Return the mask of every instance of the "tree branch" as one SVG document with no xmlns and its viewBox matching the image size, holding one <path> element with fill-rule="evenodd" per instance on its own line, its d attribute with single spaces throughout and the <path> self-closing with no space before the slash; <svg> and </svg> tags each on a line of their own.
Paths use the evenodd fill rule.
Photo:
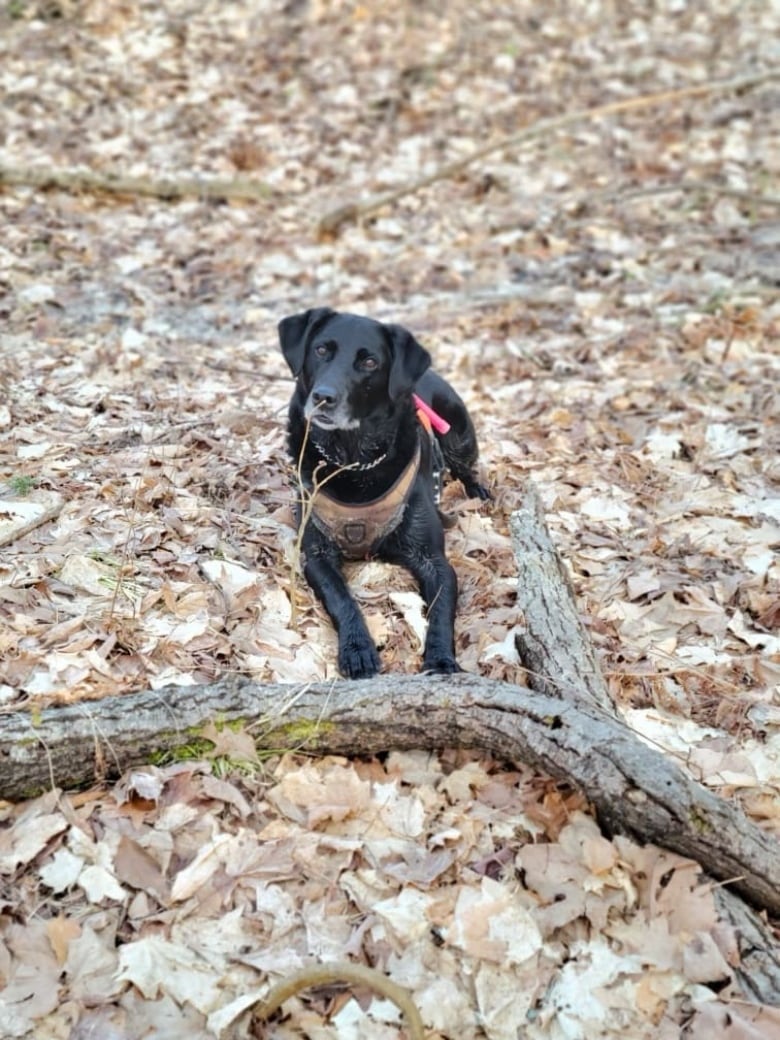
<svg viewBox="0 0 780 1040">
<path fill-rule="evenodd" d="M 511 536 L 518 567 L 518 604 L 525 619 L 525 628 L 516 639 L 521 658 L 530 670 L 529 683 L 540 692 L 552 692 L 576 705 L 586 701 L 595 707 L 609 709 L 608 693 L 585 628 L 580 620 L 573 591 L 562 561 L 553 544 L 535 488 L 529 483 L 523 502 L 510 519 Z M 780 1003 L 780 951 L 775 937 L 762 919 L 733 892 L 719 885 L 713 894 L 720 913 L 733 927 L 741 959 L 734 969 L 744 992 L 750 999 L 770 1004 Z M 701 848 L 692 856 L 712 874 L 706 851 Z M 668 838 L 655 838 L 656 843 L 670 847 Z M 616 761 L 625 762 L 621 747 Z M 649 794 L 646 788 L 638 785 L 636 790 Z M 625 752 L 630 755 L 630 743 L 626 743 Z M 619 804 L 613 806 L 620 817 Z M 638 746 L 637 738 L 632 734 L 633 743 Z"/>
<path fill-rule="evenodd" d="M 780 993 L 780 955 L 766 925 L 734 893 L 776 916 L 780 915 L 780 850 L 775 839 L 745 817 L 741 810 L 698 784 L 655 749 L 642 742 L 612 709 L 561 563 L 545 525 L 533 487 L 510 522 L 520 575 L 518 601 L 527 627 L 517 639 L 537 691 L 476 676 L 386 675 L 367 680 L 304 685 L 260 684 L 237 676 L 210 685 L 175 687 L 48 708 L 33 716 L 19 709 L 0 716 L 0 798 L 29 798 L 54 785 L 73 787 L 104 779 L 202 740 L 212 721 L 239 722 L 254 736 L 257 751 L 290 750 L 370 755 L 389 749 L 477 748 L 507 761 L 519 760 L 579 788 L 592 804 L 605 831 L 656 844 L 698 861 L 710 876 L 730 887 L 716 893 L 722 911 L 735 925 L 743 960 L 736 970 L 750 996 L 774 1004 Z"/>
<path fill-rule="evenodd" d="M 731 805 L 697 784 L 659 753 L 639 741 L 627 726 L 595 704 L 567 702 L 506 683 L 468 675 L 448 677 L 388 675 L 369 680 L 295 687 L 233 678 L 203 686 L 175 687 L 45 709 L 35 720 L 22 711 L 4 715 L 0 723 L 0 796 L 9 799 L 28 798 L 49 787 L 52 780 L 64 787 L 80 786 L 126 770 L 164 752 L 191 744 L 212 720 L 240 721 L 252 730 L 259 751 L 305 747 L 306 751 L 369 755 L 390 748 L 407 749 L 453 747 L 480 748 L 506 760 L 520 760 L 580 788 L 592 803 L 605 830 L 625 833 L 698 860 L 718 881 L 739 878 L 732 886 L 757 905 L 780 915 L 780 860 L 777 843 Z"/>
<path fill-rule="evenodd" d="M 580 701 L 585 698 L 594 705 L 612 712 L 612 703 L 592 646 L 581 621 L 568 574 L 547 530 L 540 501 L 533 487 L 529 485 L 523 502 L 510 518 L 510 530 L 518 571 L 518 602 L 523 618 L 523 629 L 515 638 L 521 659 L 529 671 L 529 686 L 538 692 L 572 701 Z"/>
<path fill-rule="evenodd" d="M 318 222 L 318 233 L 326 235 L 336 234 L 344 224 L 364 218 L 439 181 L 453 178 L 478 161 L 498 152 L 515 149 L 539 137 L 573 125 L 589 122 L 607 116 L 654 107 L 675 101 L 721 93 L 748 91 L 780 78 L 780 72 L 769 70 L 755 75 L 713 81 L 620 100 L 543 119 L 474 150 L 467 155 L 445 164 L 426 176 L 405 183 L 385 193 L 371 197 L 360 203 L 349 203 L 326 213 Z M 60 190 L 71 193 L 89 193 L 176 200 L 187 197 L 218 201 L 269 202 L 279 194 L 267 184 L 246 178 L 221 178 L 178 175 L 165 178 L 141 177 L 83 169 L 56 169 L 6 164 L 0 166 L 0 185 L 32 187 L 42 190 Z M 776 206 L 777 198 L 756 196 L 750 201 Z"/>
<path fill-rule="evenodd" d="M 335 208 L 324 215 L 319 222 L 318 231 L 324 235 L 336 234 L 345 224 L 365 218 L 409 195 L 414 194 L 439 181 L 451 179 L 482 159 L 501 151 L 515 149 L 539 137 L 573 125 L 590 122 L 603 117 L 654 107 L 681 100 L 721 93 L 746 91 L 780 78 L 780 72 L 770 70 L 755 75 L 696 84 L 687 87 L 618 100 L 586 109 L 580 109 L 537 121 L 517 131 L 474 150 L 465 156 L 445 164 L 426 176 L 407 182 L 388 192 L 368 198 L 363 202 L 351 203 Z"/>
<path fill-rule="evenodd" d="M 167 200 L 176 200 L 187 197 L 212 200 L 267 202 L 274 197 L 276 191 L 263 183 L 243 178 L 222 178 L 183 176 L 164 178 L 135 177 L 84 169 L 80 170 L 46 169 L 27 166 L 0 165 L 0 184 L 37 188 L 43 190 L 60 190 L 74 194 L 89 193 L 136 197 L 149 197 Z"/>
</svg>

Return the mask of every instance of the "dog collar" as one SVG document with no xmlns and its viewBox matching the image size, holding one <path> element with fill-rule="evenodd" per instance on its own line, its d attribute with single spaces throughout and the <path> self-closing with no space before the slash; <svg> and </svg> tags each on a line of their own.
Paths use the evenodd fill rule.
<svg viewBox="0 0 780 1040">
<path fill-rule="evenodd" d="M 314 446 L 317 452 L 326 462 L 335 467 L 344 469 L 353 472 L 361 472 L 368 471 L 376 467 L 387 459 L 387 451 L 371 462 L 367 463 L 344 463 L 335 459 L 319 445 L 315 443 Z"/>
<path fill-rule="evenodd" d="M 451 430 L 451 425 L 417 394 L 412 395 L 418 420 L 425 430 L 430 434 L 435 430 L 443 436 Z M 363 472 L 368 471 L 376 467 L 386 460 L 388 453 L 384 453 L 370 463 L 349 463 L 345 464 L 333 458 L 321 445 L 314 443 L 314 447 L 320 456 L 331 465 L 340 468 L 347 469 L 352 472 Z"/>
<path fill-rule="evenodd" d="M 336 543 L 345 557 L 352 560 L 368 558 L 377 543 L 395 530 L 402 520 L 414 481 L 419 471 L 421 458 L 421 449 L 419 441 L 414 456 L 388 491 L 378 498 L 366 503 L 356 504 L 340 502 L 319 487 L 315 492 L 311 514 L 311 519 L 319 529 Z"/>
</svg>

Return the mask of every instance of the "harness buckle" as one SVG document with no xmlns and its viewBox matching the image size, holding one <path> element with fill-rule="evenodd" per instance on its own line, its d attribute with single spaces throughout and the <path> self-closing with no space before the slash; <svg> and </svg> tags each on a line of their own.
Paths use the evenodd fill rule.
<svg viewBox="0 0 780 1040">
<path fill-rule="evenodd" d="M 361 547 L 366 544 L 368 535 L 366 522 L 360 521 L 353 521 L 345 523 L 341 526 L 341 534 L 346 545 L 353 548 L 360 546 Z"/>
</svg>

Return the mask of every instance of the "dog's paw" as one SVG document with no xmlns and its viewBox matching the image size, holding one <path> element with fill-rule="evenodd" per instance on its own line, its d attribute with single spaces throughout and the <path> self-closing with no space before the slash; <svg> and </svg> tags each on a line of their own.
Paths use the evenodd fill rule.
<svg viewBox="0 0 780 1040">
<path fill-rule="evenodd" d="M 381 662 L 375 646 L 369 642 L 355 641 L 341 645 L 339 649 L 339 669 L 342 675 L 351 679 L 361 679 L 373 677 L 380 671 Z"/>
<path fill-rule="evenodd" d="M 446 675 L 458 673 L 462 670 L 453 656 L 442 654 L 424 658 L 422 671 L 427 674 L 439 674 Z"/>
<path fill-rule="evenodd" d="M 492 495 L 489 489 L 478 481 L 474 479 L 468 479 L 463 482 L 465 491 L 468 497 L 473 498 L 477 498 L 486 501 L 492 500 Z"/>
</svg>

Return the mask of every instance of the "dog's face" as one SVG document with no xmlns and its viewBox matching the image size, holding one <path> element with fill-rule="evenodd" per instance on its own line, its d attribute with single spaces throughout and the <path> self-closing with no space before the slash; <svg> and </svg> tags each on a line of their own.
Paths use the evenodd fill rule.
<svg viewBox="0 0 780 1040">
<path fill-rule="evenodd" d="M 358 428 L 365 421 L 387 410 L 392 403 L 411 390 L 430 364 L 430 355 L 405 329 L 396 325 L 387 325 L 364 317 L 336 312 L 327 308 L 318 308 L 283 319 L 279 325 L 279 337 L 282 351 L 302 393 L 305 418 L 320 428 L 328 430 L 345 430 Z"/>
</svg>

